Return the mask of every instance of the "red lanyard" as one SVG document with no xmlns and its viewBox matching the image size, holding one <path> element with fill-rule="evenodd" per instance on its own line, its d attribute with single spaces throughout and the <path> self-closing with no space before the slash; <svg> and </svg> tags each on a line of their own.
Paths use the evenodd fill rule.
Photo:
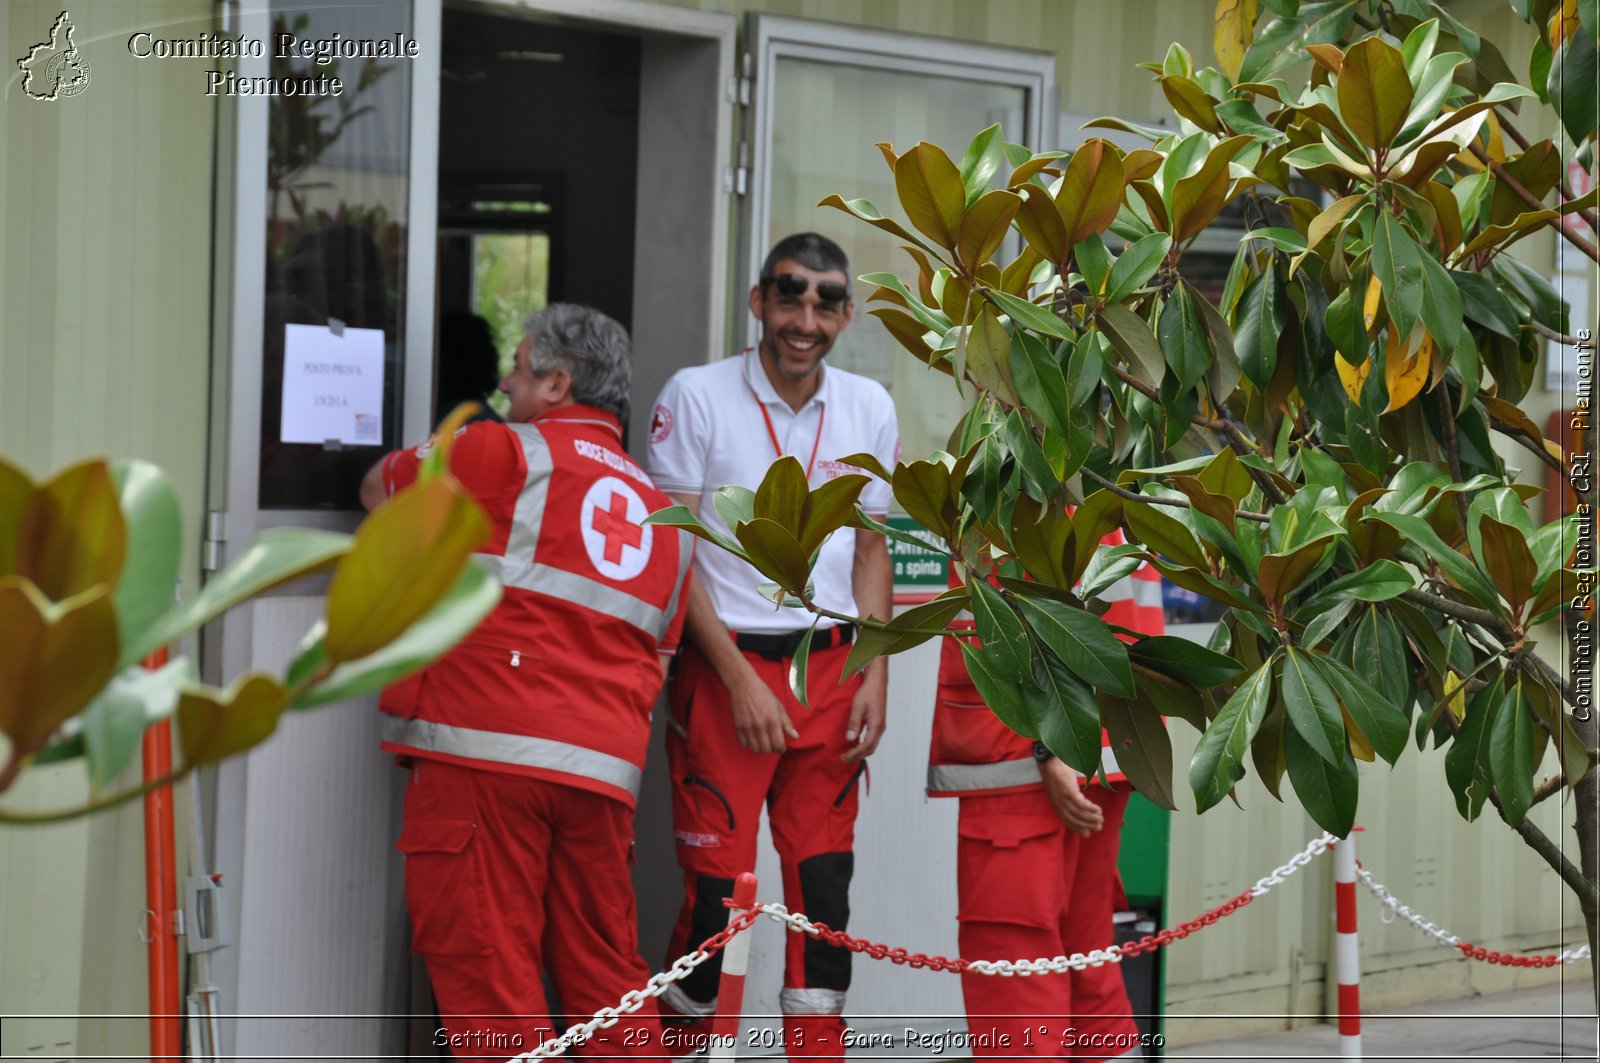
<svg viewBox="0 0 1600 1063">
<path fill-rule="evenodd" d="M 754 387 L 747 378 L 747 383 L 763 417 L 776 457 L 781 459 L 785 453 L 778 439 L 771 416 Z M 819 404 L 818 424 L 811 454 L 806 467 L 806 479 L 809 484 L 819 448 L 825 415 L 825 404 Z"/>
</svg>

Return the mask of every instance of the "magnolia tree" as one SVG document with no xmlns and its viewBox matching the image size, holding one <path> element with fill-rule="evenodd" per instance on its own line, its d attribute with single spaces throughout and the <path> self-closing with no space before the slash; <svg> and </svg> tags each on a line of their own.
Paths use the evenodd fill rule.
<svg viewBox="0 0 1600 1063">
<path fill-rule="evenodd" d="M 416 482 L 373 512 L 354 535 L 291 528 L 264 533 L 189 600 L 173 603 L 183 541 L 177 494 L 169 478 L 149 462 L 89 460 L 70 466 L 41 483 L 0 460 L 0 723 L 0 794 L 42 764 L 75 760 L 83 766 L 91 794 L 83 804 L 41 810 L 0 807 L 0 824 L 49 822 L 105 809 L 180 778 L 195 769 L 247 750 L 272 734 L 284 712 L 309 709 L 374 691 L 432 661 L 468 633 L 500 599 L 499 585 L 468 557 L 488 535 L 487 518 L 445 465 L 454 430 L 475 407 L 464 406 L 448 419 Z M 267 590 L 322 571 L 331 573 L 325 610 L 282 675 L 250 670 L 222 689 L 201 683 L 192 658 L 163 653 L 209 622 Z M 166 777 L 117 785 L 149 728 L 175 717 L 179 762 Z"/>
<path fill-rule="evenodd" d="M 1103 726 L 1129 779 L 1153 802 L 1172 808 L 1173 755 L 1163 716 L 1202 732 L 1186 773 L 1200 811 L 1218 804 L 1251 768 L 1274 796 L 1294 796 L 1320 826 L 1343 837 L 1356 816 L 1359 760 L 1397 762 L 1409 745 L 1440 750 L 1459 814 L 1475 820 L 1487 802 L 1557 870 L 1578 898 L 1594 943 L 1597 905 L 1596 727 L 1589 695 L 1534 651 L 1535 630 L 1551 621 L 1591 624 L 1592 544 L 1576 549 L 1594 499 L 1580 491 L 1576 519 L 1538 523 L 1496 442 L 1522 448 L 1519 461 L 1566 471 L 1569 456 L 1519 409 L 1548 338 L 1577 343 L 1557 292 L 1507 250 L 1527 234 L 1550 229 L 1593 259 L 1597 249 L 1568 223 L 1576 211 L 1594 228 L 1593 194 L 1575 199 L 1562 182 L 1562 157 L 1594 147 L 1595 4 L 1517 3 L 1540 30 L 1529 85 L 1518 83 L 1497 51 L 1438 7 L 1398 0 L 1318 2 L 1222 0 L 1216 34 L 1221 68 L 1200 69 L 1179 45 L 1151 67 L 1178 117 L 1175 133 L 1107 118 L 1091 124 L 1141 134 L 1150 146 L 1127 152 L 1096 138 L 1072 153 L 1028 151 L 985 129 L 957 161 L 929 142 L 899 152 L 882 143 L 905 223 L 863 200 L 823 201 L 905 242 L 907 274 L 870 274 L 872 309 L 904 349 L 975 397 L 944 452 L 886 469 L 866 454 L 843 459 L 890 483 L 898 506 L 940 537 L 964 584 L 889 621 L 862 620 L 850 667 L 946 634 L 959 611 L 971 610 L 983 647 L 962 646 L 972 678 L 996 715 L 1086 774 L 1097 771 Z M 756 491 L 725 487 L 714 500 L 733 536 L 713 534 L 681 507 L 655 515 L 741 556 L 767 577 L 773 600 L 822 615 L 807 580 L 820 542 L 845 525 L 902 538 L 855 507 L 867 475 L 842 476 L 812 491 L 792 457 L 776 464 Z M 1102 621 L 1101 593 L 1141 563 L 1225 608 L 1209 645 L 1127 631 Z M 1185 255 L 1225 208 L 1241 202 L 1247 231 L 1216 301 L 1185 279 Z M 1535 803 L 1575 790 L 1579 861 L 1526 819 Z M 1517 125 L 1555 125 L 1555 138 L 1529 142 Z M 805 652 L 793 680 L 804 699 Z M 1128 545 L 1101 545 L 1118 528 Z"/>
</svg>

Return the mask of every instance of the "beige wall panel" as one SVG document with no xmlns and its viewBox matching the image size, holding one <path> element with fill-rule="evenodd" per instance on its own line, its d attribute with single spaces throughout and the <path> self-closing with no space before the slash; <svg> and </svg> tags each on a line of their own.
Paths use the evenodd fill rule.
<svg viewBox="0 0 1600 1063">
<path fill-rule="evenodd" d="M 0 110 L 0 453 L 38 478 L 89 453 L 146 458 L 168 470 L 181 492 L 186 520 L 184 587 L 195 589 L 206 455 L 213 103 L 203 95 L 203 66 L 194 62 L 141 63 L 128 54 L 125 40 L 136 30 L 189 36 L 212 24 L 210 0 L 89 0 L 71 5 L 76 44 L 90 66 L 91 83 L 80 95 L 49 103 L 26 98 L 13 65 L 8 65 Z M 0 1012 L 104 1013 L 145 1011 L 144 951 L 137 935 L 143 900 L 142 834 L 137 803 L 89 823 L 35 830 L 0 829 L 0 912 L 6 962 L 0 966 Z M 68 1053 L 137 1053 L 146 1042 L 143 1024 L 50 1020 L 47 1027 L 7 1022 L 4 1051 L 45 1051 L 65 1037 Z M 25 0 L 0 10 L 0 53 L 13 60 L 47 37 L 62 5 Z M 68 805 L 85 797 L 77 765 L 48 771 L 8 803 L 19 807 Z"/>
</svg>

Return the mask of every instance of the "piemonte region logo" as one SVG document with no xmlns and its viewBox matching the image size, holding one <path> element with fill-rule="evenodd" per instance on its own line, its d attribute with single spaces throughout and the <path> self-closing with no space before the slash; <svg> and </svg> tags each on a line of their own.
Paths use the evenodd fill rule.
<svg viewBox="0 0 1600 1063">
<path fill-rule="evenodd" d="M 29 98 L 51 102 L 83 92 L 90 82 L 90 66 L 72 40 L 75 28 L 68 11 L 62 11 L 51 27 L 49 39 L 30 48 L 17 64 L 22 73 L 22 89 Z"/>
</svg>

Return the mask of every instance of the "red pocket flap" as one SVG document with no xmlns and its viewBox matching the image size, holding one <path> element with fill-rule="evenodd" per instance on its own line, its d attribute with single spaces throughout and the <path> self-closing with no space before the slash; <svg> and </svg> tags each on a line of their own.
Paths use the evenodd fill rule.
<svg viewBox="0 0 1600 1063">
<path fill-rule="evenodd" d="M 1026 815 L 1008 815 L 996 817 L 966 816 L 961 818 L 958 829 L 960 836 L 987 841 L 999 848 L 1015 848 L 1028 839 L 1052 834 L 1062 828 L 1061 820 L 1053 817 Z"/>
<path fill-rule="evenodd" d="M 438 852 L 460 853 L 468 846 L 475 832 L 475 824 L 471 819 L 454 817 L 420 817 L 406 821 L 395 848 L 404 853 Z"/>
</svg>

